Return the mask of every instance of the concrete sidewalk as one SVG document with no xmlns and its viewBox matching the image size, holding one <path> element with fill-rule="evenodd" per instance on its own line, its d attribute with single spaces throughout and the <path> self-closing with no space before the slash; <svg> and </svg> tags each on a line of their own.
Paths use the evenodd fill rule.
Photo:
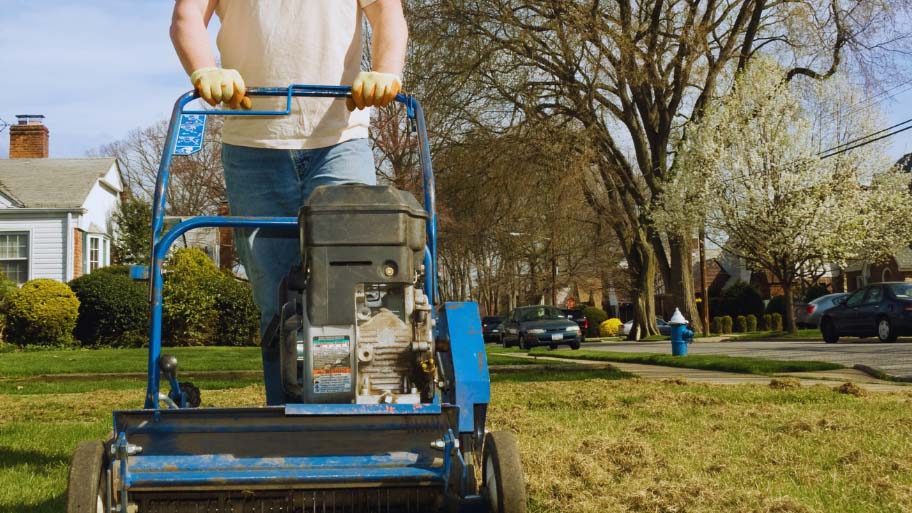
<svg viewBox="0 0 912 513">
<path fill-rule="evenodd" d="M 847 382 L 851 382 L 866 390 L 874 392 L 912 392 L 912 386 L 879 380 L 859 371 L 851 369 L 806 373 L 797 373 L 769 376 L 673 367 L 617 362 L 611 362 L 524 355 L 511 353 L 501 353 L 502 356 L 559 362 L 572 363 L 583 365 L 603 365 L 607 363 L 616 368 L 643 378 L 656 380 L 671 379 L 684 379 L 692 382 L 719 385 L 756 384 L 767 385 L 776 377 L 792 377 L 798 379 L 802 386 L 824 385 L 836 388 Z"/>
</svg>

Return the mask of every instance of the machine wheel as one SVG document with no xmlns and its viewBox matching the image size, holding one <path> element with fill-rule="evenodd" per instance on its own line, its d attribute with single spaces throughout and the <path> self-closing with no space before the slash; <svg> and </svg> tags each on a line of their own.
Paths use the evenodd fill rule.
<svg viewBox="0 0 912 513">
<path fill-rule="evenodd" d="M 827 318 L 822 321 L 821 326 L 821 331 L 824 341 L 829 344 L 833 344 L 838 342 L 839 338 L 839 334 L 832 320 L 832 319 Z"/>
<path fill-rule="evenodd" d="M 580 341 L 570 342 L 569 346 L 571 350 L 576 350 L 580 349 Z"/>
<path fill-rule="evenodd" d="M 191 408 L 196 408 L 200 406 L 201 402 L 201 394 L 200 389 L 190 382 L 181 382 L 179 385 L 181 390 L 186 396 L 187 406 Z"/>
<path fill-rule="evenodd" d="M 892 328 L 892 324 L 888 317 L 882 317 L 878 319 L 876 330 L 878 338 L 880 342 L 893 342 L 897 339 L 897 335 Z"/>
<path fill-rule="evenodd" d="M 556 344 L 550 344 L 549 347 L 550 350 L 556 350 L 558 347 L 558 345 Z"/>
<path fill-rule="evenodd" d="M 484 440 L 483 459 L 483 483 L 482 494 L 488 501 L 491 513 L 526 513 L 526 496 L 521 462 L 518 445 L 513 434 L 505 431 L 487 433 Z"/>
<path fill-rule="evenodd" d="M 104 494 L 104 488 L 102 484 L 102 473 L 104 462 L 104 445 L 99 441 L 82 441 L 77 446 L 72 459 L 69 473 L 67 493 L 67 513 L 105 513 Z"/>
</svg>

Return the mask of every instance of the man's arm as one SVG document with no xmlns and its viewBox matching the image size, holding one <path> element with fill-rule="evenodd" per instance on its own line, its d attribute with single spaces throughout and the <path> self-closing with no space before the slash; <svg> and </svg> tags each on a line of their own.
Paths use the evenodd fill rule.
<svg viewBox="0 0 912 513">
<path fill-rule="evenodd" d="M 404 65 L 408 36 L 408 28 L 404 17 L 401 0 L 377 0 L 363 8 L 372 29 L 372 63 L 373 71 L 401 76 Z"/>
<path fill-rule="evenodd" d="M 243 79 L 236 70 L 217 68 L 207 31 L 208 24 L 219 0 L 176 0 L 170 30 L 171 39 L 179 58 L 193 85 L 205 101 L 214 106 L 222 101 L 229 103 L 232 108 L 236 109 L 242 106 L 246 109 L 250 109 L 250 101 L 244 97 L 246 88 Z"/>
<path fill-rule="evenodd" d="M 408 36 L 408 29 L 403 13 L 401 0 L 375 0 L 363 9 L 372 29 L 372 71 L 359 74 L 352 87 L 352 98 L 347 103 L 350 110 L 359 109 L 370 106 L 386 106 L 392 101 L 401 89 L 401 75 L 404 65 Z"/>
<path fill-rule="evenodd" d="M 170 34 L 173 45 L 184 68 L 188 75 L 199 69 L 209 67 L 215 67 L 216 63 L 207 32 L 207 27 L 216 6 L 218 0 L 176 0 L 170 28 Z"/>
</svg>

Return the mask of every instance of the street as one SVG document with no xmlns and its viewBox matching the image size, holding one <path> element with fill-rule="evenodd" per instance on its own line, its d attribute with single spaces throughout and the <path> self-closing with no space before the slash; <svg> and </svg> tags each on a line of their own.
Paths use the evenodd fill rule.
<svg viewBox="0 0 912 513">
<path fill-rule="evenodd" d="M 852 338 L 836 344 L 826 344 L 822 341 L 800 340 L 705 342 L 694 342 L 689 347 L 689 354 L 706 354 L 753 357 L 781 360 L 808 360 L 838 363 L 850 367 L 856 364 L 861 364 L 881 370 L 893 376 L 912 379 L 912 339 L 901 339 L 893 343 L 880 343 L 873 339 L 856 339 Z M 584 344 L 583 349 L 620 352 L 671 353 L 669 341 L 650 341 L 648 342 L 621 342 Z"/>
</svg>

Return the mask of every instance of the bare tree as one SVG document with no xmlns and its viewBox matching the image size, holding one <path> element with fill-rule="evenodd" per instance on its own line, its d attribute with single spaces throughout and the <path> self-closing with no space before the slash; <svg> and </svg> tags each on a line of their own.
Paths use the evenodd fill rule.
<svg viewBox="0 0 912 513">
<path fill-rule="evenodd" d="M 591 202 L 616 233 L 634 277 L 635 317 L 645 326 L 644 334 L 655 334 L 653 293 L 656 279 L 660 277 L 697 330 L 701 325 L 694 300 L 692 269 L 693 229 L 662 233 L 653 223 L 648 212 L 663 194 L 662 184 L 675 173 L 674 138 L 686 138 L 686 124 L 700 117 L 709 99 L 728 91 L 734 71 L 745 66 L 758 51 L 774 54 L 789 65 L 785 78 L 830 76 L 851 57 L 857 69 L 874 73 L 886 63 L 869 57 L 872 51 L 904 48 L 908 36 L 895 20 L 897 10 L 906 8 L 906 1 L 866 0 L 773 1 L 769 0 L 649 0 L 645 2 L 585 0 L 428 0 L 414 5 L 410 14 L 417 27 L 413 34 L 435 49 L 438 60 L 423 78 L 432 83 L 457 83 L 468 86 L 456 95 L 472 113 L 463 120 L 502 129 L 525 119 L 560 119 L 586 135 L 598 152 L 585 186 Z"/>
</svg>

